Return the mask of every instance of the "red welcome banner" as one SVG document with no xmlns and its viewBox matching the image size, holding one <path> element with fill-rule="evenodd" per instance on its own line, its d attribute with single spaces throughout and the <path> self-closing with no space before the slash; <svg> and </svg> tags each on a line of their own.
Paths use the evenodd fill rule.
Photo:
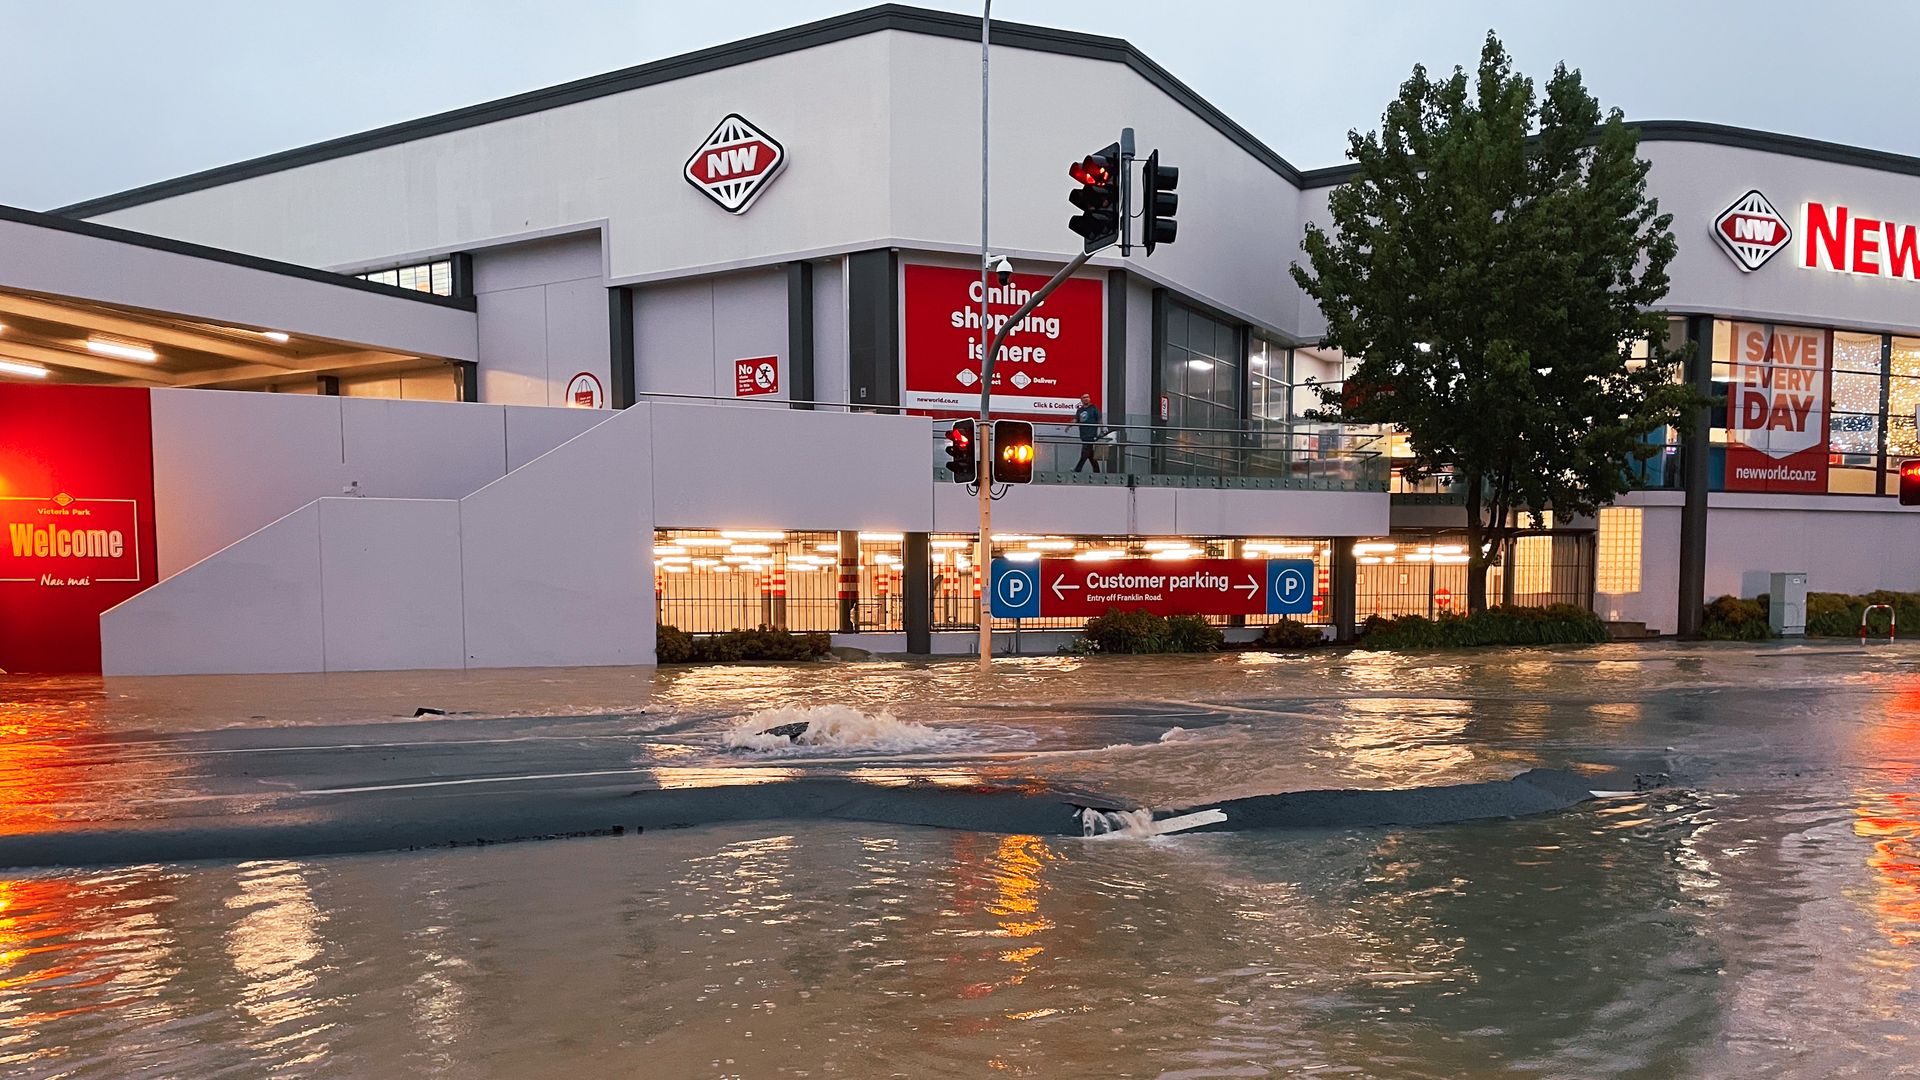
<svg viewBox="0 0 1920 1080">
<path fill-rule="evenodd" d="M 1727 414 L 1728 434 L 1724 489 L 1730 491 L 1769 492 L 1826 492 L 1828 483 L 1829 404 L 1831 396 L 1831 335 L 1823 330 L 1737 322 L 1732 324 Z"/>
<path fill-rule="evenodd" d="M 99 614 L 156 582 L 151 421 L 148 390 L 140 388 L 0 384 L 0 670 L 11 672 L 87 672 L 100 670 Z"/>
</svg>

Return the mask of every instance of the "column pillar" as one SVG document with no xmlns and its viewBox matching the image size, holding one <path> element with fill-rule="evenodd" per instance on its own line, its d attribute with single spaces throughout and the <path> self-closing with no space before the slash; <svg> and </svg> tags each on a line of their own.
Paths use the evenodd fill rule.
<svg viewBox="0 0 1920 1080">
<path fill-rule="evenodd" d="M 1682 463 L 1685 500 L 1682 511 L 1678 574 L 1676 631 L 1682 637 L 1698 637 L 1704 603 L 1707 546 L 1709 482 L 1712 416 L 1710 407 L 1697 411 L 1692 431 L 1684 437 Z M 1712 395 L 1713 319 L 1709 316 L 1690 316 L 1687 321 L 1687 337 L 1693 348 L 1688 371 L 1689 381 L 1701 394 Z"/>
<path fill-rule="evenodd" d="M 859 543 L 857 531 L 842 531 L 837 534 L 838 572 L 839 632 L 847 634 L 857 633 L 859 629 L 857 614 L 860 589 Z"/>
<path fill-rule="evenodd" d="M 922 532 L 909 532 L 904 535 L 902 568 L 903 616 L 907 653 L 915 655 L 931 655 L 931 573 L 929 534 Z"/>
<path fill-rule="evenodd" d="M 1329 616 L 1333 624 L 1336 642 L 1352 642 L 1355 638 L 1355 625 L 1357 621 L 1357 564 L 1353 549 L 1355 537 L 1335 537 L 1330 539 Z"/>
</svg>

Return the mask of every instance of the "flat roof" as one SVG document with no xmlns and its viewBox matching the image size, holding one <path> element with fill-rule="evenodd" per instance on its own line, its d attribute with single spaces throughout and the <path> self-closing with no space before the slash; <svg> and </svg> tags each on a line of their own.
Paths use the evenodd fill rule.
<svg viewBox="0 0 1920 1080">
<path fill-rule="evenodd" d="M 282 276 L 297 278 L 337 287 L 469 311 L 477 310 L 475 298 L 446 296 L 374 282 L 351 276 L 209 246 L 77 219 L 62 212 L 37 212 L 0 204 L 0 220 L 38 227 L 200 259 Z"/>
<path fill-rule="evenodd" d="M 888 30 L 974 41 L 980 37 L 980 20 L 966 15 L 895 4 L 882 5 L 628 68 L 275 153 L 70 204 L 51 212 L 73 218 L 89 217 L 238 181 L 599 98 Z M 1354 173 L 1352 164 L 1302 171 L 1124 39 L 994 20 L 994 45 L 1113 62 L 1127 66 L 1294 186 L 1308 188 L 1340 184 Z M 1920 158 L 1790 135 L 1704 122 L 1660 120 L 1633 123 L 1644 141 L 1679 141 L 1743 147 L 1807 159 L 1920 176 Z"/>
</svg>

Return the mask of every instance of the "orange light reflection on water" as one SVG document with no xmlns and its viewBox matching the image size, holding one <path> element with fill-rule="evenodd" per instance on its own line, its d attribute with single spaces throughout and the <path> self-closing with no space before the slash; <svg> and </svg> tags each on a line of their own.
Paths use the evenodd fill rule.
<svg viewBox="0 0 1920 1080">
<path fill-rule="evenodd" d="M 1881 763 L 1888 782 L 1884 789 L 1856 791 L 1854 834 L 1873 843 L 1867 863 L 1875 878 L 1874 913 L 1880 929 L 1892 943 L 1904 947 L 1920 944 L 1920 789 L 1920 717 L 1920 682 L 1910 682 L 1890 701 L 1884 722 L 1871 727 L 1870 748 Z"/>
</svg>

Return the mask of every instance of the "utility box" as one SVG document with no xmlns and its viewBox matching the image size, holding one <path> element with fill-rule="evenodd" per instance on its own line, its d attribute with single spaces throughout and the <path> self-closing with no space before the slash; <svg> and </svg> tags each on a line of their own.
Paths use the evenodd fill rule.
<svg viewBox="0 0 1920 1080">
<path fill-rule="evenodd" d="M 1770 628 L 1776 637 L 1805 636 L 1808 575 L 1803 572 L 1775 572 L 1770 575 L 1769 612 Z"/>
</svg>

